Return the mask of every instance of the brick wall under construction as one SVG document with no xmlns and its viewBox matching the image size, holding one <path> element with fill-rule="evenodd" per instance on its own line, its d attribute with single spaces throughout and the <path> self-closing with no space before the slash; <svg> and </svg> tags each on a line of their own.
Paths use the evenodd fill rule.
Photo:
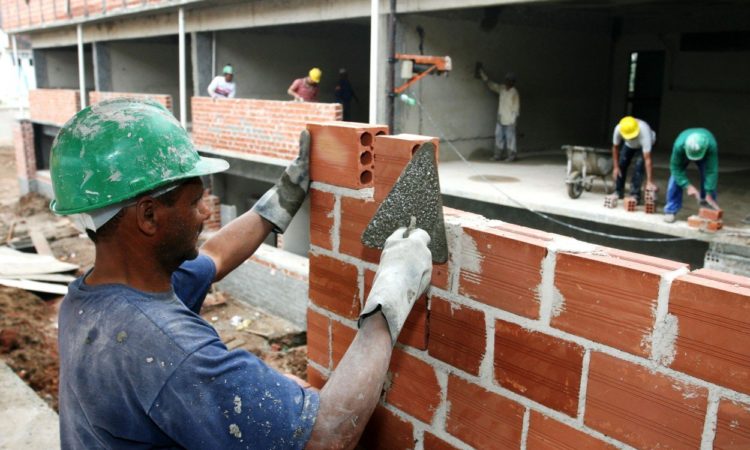
<svg viewBox="0 0 750 450">
<path fill-rule="evenodd" d="M 165 94 L 134 93 L 124 92 L 116 92 L 92 91 L 89 95 L 89 101 L 91 105 L 106 100 L 118 98 L 129 98 L 141 100 L 145 100 L 146 99 L 158 102 L 170 111 L 173 111 L 172 104 L 172 99 L 171 95 Z"/>
<path fill-rule="evenodd" d="M 692 271 L 683 263 L 598 246 L 448 208 L 444 210 L 451 254 L 448 263 L 434 265 L 432 284 L 427 295 L 417 301 L 395 348 L 384 393 L 361 442 L 364 448 L 396 449 L 505 448 L 749 448 L 750 435 L 750 279 L 704 269 Z M 308 126 L 313 135 L 308 326 L 308 376 L 313 385 L 323 386 L 356 334 L 356 321 L 376 271 L 379 253 L 360 244 L 361 233 L 417 146 L 431 137 L 407 135 L 387 136 L 383 127 L 360 124 L 326 123 Z"/>
</svg>

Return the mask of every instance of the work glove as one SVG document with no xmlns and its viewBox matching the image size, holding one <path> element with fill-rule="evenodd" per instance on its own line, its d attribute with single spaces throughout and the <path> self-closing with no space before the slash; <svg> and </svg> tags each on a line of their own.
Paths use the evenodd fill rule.
<svg viewBox="0 0 750 450">
<path fill-rule="evenodd" d="M 399 228 L 386 241 L 381 256 L 379 268 L 375 276 L 372 288 L 367 299 L 359 320 L 360 324 L 365 317 L 380 309 L 388 324 L 393 344 L 394 344 L 415 302 L 425 291 L 430 282 L 432 269 L 431 254 L 428 248 L 430 238 L 426 231 L 417 228 L 405 235 L 407 228 Z"/>
<path fill-rule="evenodd" d="M 310 143 L 310 133 L 305 129 L 300 135 L 300 148 L 298 156 L 287 168 L 275 185 L 264 194 L 251 209 L 275 226 L 274 231 L 283 233 L 302 204 L 307 194 L 310 182 L 309 169 Z"/>
</svg>

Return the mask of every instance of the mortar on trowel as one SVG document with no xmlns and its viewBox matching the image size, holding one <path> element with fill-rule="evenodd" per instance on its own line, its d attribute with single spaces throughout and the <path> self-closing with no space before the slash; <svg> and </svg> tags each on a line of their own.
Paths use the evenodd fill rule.
<svg viewBox="0 0 750 450">
<path fill-rule="evenodd" d="M 429 246 L 433 262 L 444 263 L 448 258 L 448 252 L 441 196 L 434 144 L 429 141 L 420 146 L 402 172 L 388 195 L 381 204 L 362 235 L 361 241 L 367 247 L 382 249 L 387 238 L 398 228 L 407 227 L 406 236 L 415 228 L 420 228 L 426 231 L 431 239 Z"/>
</svg>

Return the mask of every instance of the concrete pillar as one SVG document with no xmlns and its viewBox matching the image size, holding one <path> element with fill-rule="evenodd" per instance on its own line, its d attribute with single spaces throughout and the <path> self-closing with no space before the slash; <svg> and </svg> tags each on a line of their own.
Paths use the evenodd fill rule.
<svg viewBox="0 0 750 450">
<path fill-rule="evenodd" d="M 15 123 L 13 127 L 13 138 L 15 151 L 16 167 L 18 181 L 21 195 L 24 195 L 32 191 L 36 191 L 36 158 L 34 144 L 34 133 L 32 123 L 28 120 L 22 119 Z"/>
<path fill-rule="evenodd" d="M 191 35 L 191 52 L 193 83 L 193 96 L 207 96 L 207 87 L 210 83 L 213 77 L 213 69 L 212 65 L 213 57 L 212 53 L 213 49 L 213 33 L 209 32 L 193 32 Z"/>
<path fill-rule="evenodd" d="M 32 53 L 34 65 L 34 71 L 36 80 L 36 84 L 37 88 L 47 88 L 49 85 L 49 80 L 47 66 L 46 55 L 44 51 L 45 50 L 33 49 Z"/>
<path fill-rule="evenodd" d="M 111 67 L 110 48 L 107 42 L 93 42 L 92 47 L 93 55 L 94 83 L 96 91 L 113 91 Z"/>
</svg>

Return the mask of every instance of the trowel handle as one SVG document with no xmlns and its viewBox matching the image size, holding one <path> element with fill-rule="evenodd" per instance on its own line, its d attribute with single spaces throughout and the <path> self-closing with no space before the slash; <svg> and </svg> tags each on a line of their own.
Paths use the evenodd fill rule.
<svg viewBox="0 0 750 450">
<path fill-rule="evenodd" d="M 416 218 L 415 216 L 411 216 L 410 221 L 410 223 L 403 236 L 404 238 L 408 238 L 410 234 L 416 227 Z"/>
</svg>

